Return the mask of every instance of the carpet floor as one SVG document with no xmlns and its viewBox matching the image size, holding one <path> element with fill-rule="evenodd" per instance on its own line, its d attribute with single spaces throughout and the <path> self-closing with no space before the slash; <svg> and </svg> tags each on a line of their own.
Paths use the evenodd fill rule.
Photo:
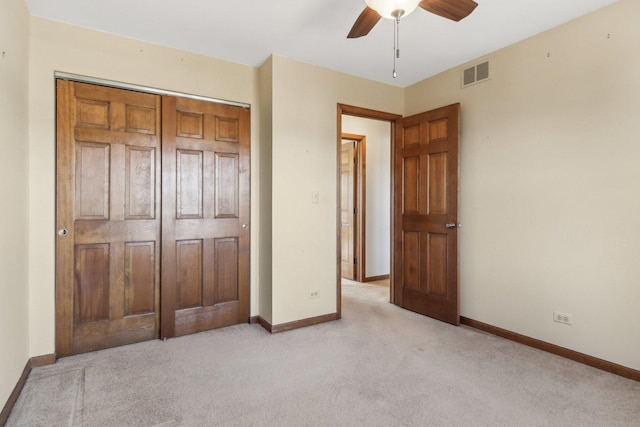
<svg viewBox="0 0 640 427">
<path fill-rule="evenodd" d="M 454 327 L 388 304 L 388 287 L 348 282 L 343 287 L 343 319 L 271 336 L 261 326 L 245 324 L 164 341 L 157 340 L 64 358 L 53 365 L 34 368 L 9 418 L 7 426 L 640 426 L 640 387 L 639 383 L 465 327 Z"/>
</svg>

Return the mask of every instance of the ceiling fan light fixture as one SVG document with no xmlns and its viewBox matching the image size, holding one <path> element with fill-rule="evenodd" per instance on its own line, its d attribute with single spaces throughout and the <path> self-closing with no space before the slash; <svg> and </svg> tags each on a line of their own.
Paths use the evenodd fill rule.
<svg viewBox="0 0 640 427">
<path fill-rule="evenodd" d="M 406 16 L 412 13 L 416 9 L 420 2 L 420 0 L 365 0 L 368 7 L 375 10 L 381 16 L 388 19 L 394 19 Z M 400 13 L 397 11 L 403 11 Z"/>
</svg>

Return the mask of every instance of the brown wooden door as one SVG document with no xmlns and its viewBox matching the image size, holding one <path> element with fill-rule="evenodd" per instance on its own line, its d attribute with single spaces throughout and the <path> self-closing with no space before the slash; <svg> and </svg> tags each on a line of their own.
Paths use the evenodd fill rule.
<svg viewBox="0 0 640 427">
<path fill-rule="evenodd" d="M 58 80 L 57 85 L 57 178 L 56 223 L 58 231 L 56 251 L 56 353 L 62 356 L 142 341 L 163 336 L 169 337 L 249 321 L 249 111 L 240 107 L 147 94 L 132 91 Z M 166 141 L 161 143 L 161 131 Z"/>
<path fill-rule="evenodd" d="M 184 98 L 163 97 L 163 170 L 162 259 L 162 337 L 178 336 L 248 321 L 249 317 L 249 133 L 249 111 L 243 108 Z"/>
<path fill-rule="evenodd" d="M 341 265 L 342 277 L 351 280 L 355 280 L 355 210 L 355 161 L 356 145 L 355 141 L 343 141 L 341 155 L 341 181 L 340 185 L 341 193 Z"/>
<path fill-rule="evenodd" d="M 394 165 L 395 182 L 394 197 L 395 222 L 394 231 L 394 257 L 395 303 L 403 307 L 455 325 L 459 324 L 458 260 L 457 248 L 458 186 L 459 103 L 402 119 L 402 129 L 397 138 Z"/>
<path fill-rule="evenodd" d="M 160 96 L 59 80 L 57 84 L 57 201 L 56 220 L 58 232 L 56 251 L 56 353 L 61 356 L 141 341 L 159 337 L 160 215 Z"/>
</svg>

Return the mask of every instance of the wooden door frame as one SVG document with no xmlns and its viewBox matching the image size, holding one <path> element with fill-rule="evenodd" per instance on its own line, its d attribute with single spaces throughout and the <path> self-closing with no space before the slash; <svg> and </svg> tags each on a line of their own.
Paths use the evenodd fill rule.
<svg viewBox="0 0 640 427">
<path fill-rule="evenodd" d="M 389 122 L 391 126 L 390 151 L 391 158 L 390 165 L 393 169 L 395 158 L 395 147 L 399 142 L 398 138 L 401 136 L 398 131 L 401 127 L 402 115 L 337 103 L 336 163 L 336 183 L 337 189 L 336 200 L 337 204 L 336 213 L 336 287 L 336 307 L 337 319 L 341 319 L 341 311 L 342 307 L 341 298 L 341 226 L 340 210 L 341 206 L 341 184 L 340 180 L 341 162 L 342 130 L 342 114 L 346 115 Z M 390 181 L 390 228 L 391 230 L 390 273 L 394 272 L 394 256 L 395 252 L 393 235 L 395 231 L 395 213 L 393 207 L 395 183 L 394 174 L 391 174 Z M 390 302 L 395 304 L 395 285 L 392 273 L 390 276 Z"/>
<path fill-rule="evenodd" d="M 342 140 L 350 140 L 356 142 L 355 149 L 356 165 L 354 173 L 354 182 L 355 206 L 356 212 L 354 220 L 355 231 L 354 236 L 354 255 L 358 261 L 354 269 L 354 280 L 359 282 L 364 281 L 365 277 L 366 248 L 365 244 L 366 214 L 366 148 L 366 136 L 362 135 L 346 133 L 342 133 Z"/>
</svg>

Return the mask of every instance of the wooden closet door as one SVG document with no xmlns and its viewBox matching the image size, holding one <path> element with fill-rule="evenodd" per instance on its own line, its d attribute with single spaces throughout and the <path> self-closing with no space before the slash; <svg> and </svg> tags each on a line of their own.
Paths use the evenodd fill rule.
<svg viewBox="0 0 640 427">
<path fill-rule="evenodd" d="M 160 96 L 67 81 L 57 80 L 57 189 L 56 324 L 56 353 L 61 356 L 137 342 L 159 337 L 160 211 Z"/>
<path fill-rule="evenodd" d="M 205 101 L 163 96 L 163 175 L 162 262 L 162 337 L 178 336 L 249 321 L 249 165 L 250 145 L 249 124 L 250 114 L 248 109 Z"/>
</svg>

